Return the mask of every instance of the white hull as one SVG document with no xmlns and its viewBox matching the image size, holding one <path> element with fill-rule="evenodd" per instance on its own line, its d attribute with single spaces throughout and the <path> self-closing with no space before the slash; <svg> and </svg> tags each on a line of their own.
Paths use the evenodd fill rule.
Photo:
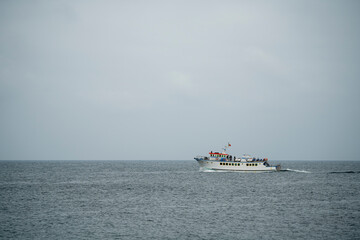
<svg viewBox="0 0 360 240">
<path fill-rule="evenodd" d="M 251 171 L 249 172 L 258 171 L 278 171 L 280 170 L 280 166 L 267 166 L 265 162 L 256 161 L 252 162 L 246 162 L 240 161 L 242 162 L 226 161 L 220 161 L 206 160 L 201 159 L 197 160 L 202 170 L 210 170 L 231 171 Z"/>
</svg>

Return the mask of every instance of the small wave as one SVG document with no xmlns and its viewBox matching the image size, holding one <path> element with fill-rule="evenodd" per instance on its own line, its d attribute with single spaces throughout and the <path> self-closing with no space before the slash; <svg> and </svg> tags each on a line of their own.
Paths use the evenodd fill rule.
<svg viewBox="0 0 360 240">
<path fill-rule="evenodd" d="M 360 172 L 360 171 L 341 171 L 339 172 L 330 172 L 330 174 L 339 174 L 346 173 L 355 174 L 359 174 Z"/>
<path fill-rule="evenodd" d="M 303 170 L 289 169 L 282 169 L 281 171 L 298 172 L 296 173 L 312 173 L 309 171 Z"/>
</svg>

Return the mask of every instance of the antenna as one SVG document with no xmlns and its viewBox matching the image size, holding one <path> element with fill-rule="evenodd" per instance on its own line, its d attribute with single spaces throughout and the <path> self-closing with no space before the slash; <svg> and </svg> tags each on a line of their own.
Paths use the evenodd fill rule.
<svg viewBox="0 0 360 240">
<path fill-rule="evenodd" d="M 231 145 L 228 141 L 228 144 L 223 148 L 224 152 L 225 153 L 228 147 L 231 147 Z"/>
</svg>

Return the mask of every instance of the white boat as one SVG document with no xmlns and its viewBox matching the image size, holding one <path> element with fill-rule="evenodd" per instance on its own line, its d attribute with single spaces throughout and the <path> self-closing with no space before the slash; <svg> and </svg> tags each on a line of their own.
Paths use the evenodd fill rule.
<svg viewBox="0 0 360 240">
<path fill-rule="evenodd" d="M 209 156 L 197 156 L 194 158 L 199 164 L 201 170 L 209 170 L 232 171 L 251 171 L 249 172 L 258 171 L 280 171 L 281 167 L 280 165 L 272 166 L 268 163 L 268 159 L 266 158 L 258 159 L 260 158 L 254 158 L 249 155 L 245 154 L 242 157 L 238 158 L 235 157 L 226 153 L 227 147 L 231 146 L 231 144 L 227 144 L 229 145 L 224 148 L 222 152 L 212 152 L 214 151 L 209 152 Z"/>
</svg>

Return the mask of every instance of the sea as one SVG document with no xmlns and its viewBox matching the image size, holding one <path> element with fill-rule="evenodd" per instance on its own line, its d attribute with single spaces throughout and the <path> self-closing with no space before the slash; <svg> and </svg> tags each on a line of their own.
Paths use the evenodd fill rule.
<svg viewBox="0 0 360 240">
<path fill-rule="evenodd" d="M 281 164 L 283 171 L 266 173 L 234 172 L 201 172 L 196 161 L 172 161 L 0 161 L 0 239 L 212 239 L 216 240 L 229 239 L 360 239 L 360 161 L 270 161 L 274 164 Z"/>
</svg>

